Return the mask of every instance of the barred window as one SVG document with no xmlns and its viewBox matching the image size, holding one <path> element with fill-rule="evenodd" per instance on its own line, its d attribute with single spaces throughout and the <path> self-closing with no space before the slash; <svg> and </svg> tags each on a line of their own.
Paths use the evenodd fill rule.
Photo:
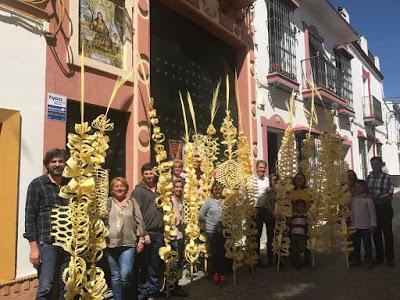
<svg viewBox="0 0 400 300">
<path fill-rule="evenodd" d="M 269 38 L 269 54 L 270 64 L 269 71 L 270 73 L 277 72 L 282 74 L 296 81 L 296 57 L 295 53 L 296 31 L 294 24 L 292 23 L 293 13 L 283 1 L 279 0 L 266 0 L 268 11 L 268 19 L 267 23 Z"/>
<path fill-rule="evenodd" d="M 336 56 L 336 61 L 338 84 L 337 92 L 338 96 L 346 100 L 348 104 L 349 108 L 353 109 L 352 85 L 351 64 L 350 60 L 342 55 L 337 53 Z"/>
</svg>

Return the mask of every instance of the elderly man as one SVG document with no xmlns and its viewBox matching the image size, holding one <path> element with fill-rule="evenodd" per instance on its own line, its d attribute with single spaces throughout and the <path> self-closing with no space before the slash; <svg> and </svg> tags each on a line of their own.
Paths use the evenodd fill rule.
<svg viewBox="0 0 400 300">
<path fill-rule="evenodd" d="M 383 259 L 385 255 L 387 266 L 394 266 L 394 257 L 393 234 L 392 228 L 393 210 L 391 202 L 392 201 L 394 188 L 390 175 L 382 171 L 382 158 L 376 156 L 370 159 L 372 171 L 367 178 L 368 192 L 374 201 L 375 205 L 377 220 L 377 227 L 374 233 L 374 240 L 376 251 L 376 257 L 374 263 L 377 264 L 383 263 Z M 384 235 L 385 247 L 383 245 L 382 234 Z"/>
<path fill-rule="evenodd" d="M 56 276 L 58 276 L 59 284 L 58 299 L 64 299 L 64 284 L 61 278 L 62 272 L 67 264 L 67 253 L 60 247 L 53 245 L 53 239 L 51 235 L 51 215 L 52 209 L 58 205 L 63 205 L 67 204 L 65 200 L 59 197 L 60 187 L 65 183 L 62 176 L 65 165 L 65 151 L 61 149 L 56 148 L 46 152 L 43 163 L 47 170 L 47 174 L 43 175 L 32 180 L 28 188 L 25 212 L 25 230 L 24 237 L 29 240 L 30 248 L 30 261 L 38 271 L 39 284 L 37 292 L 36 299 L 51 299 L 53 288 L 55 284 Z"/>
</svg>

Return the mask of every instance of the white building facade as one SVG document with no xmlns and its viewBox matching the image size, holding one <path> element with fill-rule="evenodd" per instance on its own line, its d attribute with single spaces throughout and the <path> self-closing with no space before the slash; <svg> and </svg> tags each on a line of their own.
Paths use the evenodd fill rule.
<svg viewBox="0 0 400 300">
<path fill-rule="evenodd" d="M 30 9 L 22 10 L 30 6 L 22 4 L 17 7 L 9 6 L 0 6 L 0 35 L 2 42 L 0 49 L 1 70 L 0 78 L 0 199 L 3 204 L 0 213 L 1 238 L 2 242 L 0 249 L 0 292 L 3 297 L 18 297 L 23 294 L 22 298 L 32 298 L 35 284 L 36 271 L 29 260 L 29 242 L 23 238 L 24 228 L 24 214 L 27 188 L 31 180 L 43 173 L 43 135 L 45 108 L 44 106 L 45 92 L 46 42 L 45 35 L 48 26 L 47 21 Z"/>
<path fill-rule="evenodd" d="M 381 156 L 386 163 L 389 172 L 393 175 L 399 175 L 398 142 L 388 142 L 388 130 L 396 124 L 393 117 L 391 125 L 387 123 L 389 112 L 384 102 L 383 79 L 379 64 L 379 58 L 372 55 L 365 38 L 359 35 L 349 23 L 349 15 L 345 9 L 335 9 L 328 0 L 260 0 L 255 3 L 254 15 L 257 89 L 257 113 L 258 127 L 259 157 L 268 161 L 270 174 L 276 172 L 277 156 L 284 130 L 288 124 L 288 110 L 286 104 L 293 89 L 296 93 L 294 125 L 296 132 L 296 146 L 298 150 L 298 160 L 302 159 L 302 142 L 309 127 L 309 121 L 304 109 L 310 110 L 312 94 L 310 85 L 314 84 L 322 96 L 322 101 L 315 99 L 318 122 L 311 131 L 316 137 L 327 129 L 324 114 L 325 109 L 334 111 L 336 124 L 346 150 L 345 158 L 350 168 L 356 172 L 359 178 L 365 178 L 370 170 L 369 159 L 374 156 Z M 317 150 L 319 142 L 317 137 L 315 147 Z"/>
</svg>

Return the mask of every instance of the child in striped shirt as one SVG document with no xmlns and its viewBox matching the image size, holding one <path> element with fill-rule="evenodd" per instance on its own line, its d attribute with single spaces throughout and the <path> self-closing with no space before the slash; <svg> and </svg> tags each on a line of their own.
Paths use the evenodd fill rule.
<svg viewBox="0 0 400 300">
<path fill-rule="evenodd" d="M 290 228 L 291 248 L 290 257 L 291 255 L 291 260 L 296 269 L 299 269 L 303 267 L 303 261 L 302 257 L 306 249 L 307 243 L 307 233 L 308 221 L 306 212 L 306 206 L 305 201 L 301 199 L 296 199 L 293 204 L 293 215 L 290 221 Z"/>
</svg>

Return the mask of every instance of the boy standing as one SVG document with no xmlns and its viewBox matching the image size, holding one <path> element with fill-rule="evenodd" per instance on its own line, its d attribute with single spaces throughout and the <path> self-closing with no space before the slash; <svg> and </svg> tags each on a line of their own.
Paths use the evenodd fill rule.
<svg viewBox="0 0 400 300">
<path fill-rule="evenodd" d="M 290 227 L 291 249 L 291 254 L 290 252 L 292 262 L 296 269 L 299 269 L 303 267 L 302 256 L 306 250 L 307 242 L 307 232 L 308 222 L 307 215 L 305 211 L 305 200 L 299 199 L 294 201 L 293 216 L 290 221 Z"/>
<path fill-rule="evenodd" d="M 354 195 L 352 198 L 351 206 L 352 212 L 352 226 L 357 230 L 352 234 L 353 247 L 354 249 L 352 255 L 352 264 L 358 264 L 361 260 L 360 249 L 361 251 L 361 240 L 363 243 L 365 252 L 364 261 L 366 269 L 372 269 L 372 245 L 371 236 L 374 232 L 377 226 L 376 219 L 375 206 L 373 201 L 367 194 L 367 183 L 363 180 L 357 180 L 354 184 Z"/>
</svg>

